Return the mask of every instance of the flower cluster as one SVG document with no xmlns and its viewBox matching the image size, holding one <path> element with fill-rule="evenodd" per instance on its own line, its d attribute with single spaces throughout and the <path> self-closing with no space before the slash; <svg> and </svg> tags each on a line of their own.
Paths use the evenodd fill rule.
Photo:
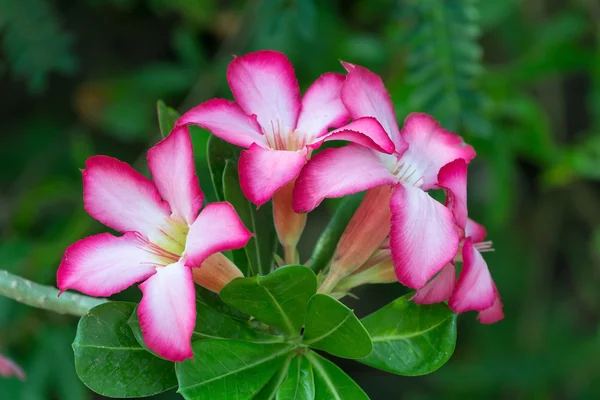
<svg viewBox="0 0 600 400">
<path fill-rule="evenodd" d="M 476 156 L 473 148 L 425 114 L 410 114 L 399 128 L 389 94 L 378 76 L 360 65 L 342 63 L 348 74 L 325 73 L 301 95 L 291 62 L 282 54 L 274 51 L 260 51 L 233 59 L 226 74 L 235 101 L 214 98 L 193 108 L 180 117 L 171 133 L 148 152 L 148 164 L 153 182 L 124 163 L 106 156 L 90 157 L 83 172 L 84 207 L 92 217 L 124 235 L 100 234 L 78 241 L 67 249 L 56 276 L 60 290 L 75 289 L 92 296 L 109 296 L 139 282 L 143 296 L 137 311 L 145 345 L 160 356 L 177 362 L 192 356 L 190 341 L 195 322 L 195 282 L 217 293 L 226 283 L 243 274 L 220 252 L 244 247 L 252 235 L 244 226 L 233 207 L 227 202 L 207 204 L 201 212 L 204 198 L 196 177 L 188 125 L 197 125 L 228 142 L 243 148 L 237 166 L 243 194 L 258 207 L 272 199 L 274 222 L 287 264 L 299 263 L 296 247 L 308 214 L 325 199 L 366 191 L 366 195 L 340 240 L 318 291 L 339 296 L 358 284 L 397 281 L 417 291 L 412 300 L 424 304 L 446 301 L 455 312 L 477 310 L 482 323 L 494 323 L 503 317 L 501 299 L 480 252 L 491 249 L 483 227 L 468 219 L 466 203 L 467 164 Z M 326 149 L 312 155 L 324 142 L 333 140 L 351 142 L 346 146 Z M 426 192 L 431 189 L 444 189 L 447 198 L 443 205 Z M 463 265 L 457 281 L 456 263 Z"/>
</svg>

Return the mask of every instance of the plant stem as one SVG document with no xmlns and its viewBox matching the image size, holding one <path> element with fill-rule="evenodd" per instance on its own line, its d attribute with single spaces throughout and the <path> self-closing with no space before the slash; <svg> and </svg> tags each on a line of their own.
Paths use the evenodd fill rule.
<svg viewBox="0 0 600 400">
<path fill-rule="evenodd" d="M 40 308 L 56 312 L 62 314 L 67 314 L 79 316 L 85 315 L 91 308 L 108 301 L 107 299 L 97 298 L 71 293 L 64 293 L 58 298 L 59 292 L 56 288 L 49 286 L 41 285 L 10 273 L 4 270 L 0 270 L 0 295 L 5 296 L 19 302 L 33 307 Z"/>
</svg>

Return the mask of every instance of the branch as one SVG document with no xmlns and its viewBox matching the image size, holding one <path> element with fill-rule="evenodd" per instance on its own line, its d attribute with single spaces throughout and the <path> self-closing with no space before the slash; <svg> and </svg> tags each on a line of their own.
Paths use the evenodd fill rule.
<svg viewBox="0 0 600 400">
<path fill-rule="evenodd" d="M 59 291 L 53 287 L 38 284 L 18 276 L 11 274 L 4 270 L 0 270 L 0 295 L 7 297 L 27 305 L 52 311 L 62 314 L 67 314 L 81 316 L 87 313 L 91 308 L 108 301 L 107 299 L 90 297 L 67 292 L 58 297 Z"/>
</svg>

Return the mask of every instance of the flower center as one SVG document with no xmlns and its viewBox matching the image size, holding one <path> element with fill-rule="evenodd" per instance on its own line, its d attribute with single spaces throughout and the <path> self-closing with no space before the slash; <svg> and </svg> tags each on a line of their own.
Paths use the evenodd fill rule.
<svg viewBox="0 0 600 400">
<path fill-rule="evenodd" d="M 416 163 L 411 162 L 411 160 L 404 156 L 400 157 L 394 154 L 389 155 L 387 154 L 380 154 L 381 160 L 388 169 L 397 179 L 399 183 L 402 183 L 416 187 L 421 187 L 423 183 L 423 176 L 421 170 Z"/>
<path fill-rule="evenodd" d="M 139 235 L 138 239 L 143 246 L 144 250 L 158 258 L 162 262 L 156 266 L 164 266 L 178 261 L 185 250 L 186 239 L 189 231 L 189 227 L 184 221 L 172 216 L 165 219 L 165 223 L 152 235 L 147 239 Z"/>
<path fill-rule="evenodd" d="M 274 150 L 280 150 L 295 151 L 303 149 L 310 141 L 310 135 L 282 126 L 279 120 L 275 121 L 271 121 L 271 129 L 265 131 L 265 138 L 269 147 Z"/>
</svg>

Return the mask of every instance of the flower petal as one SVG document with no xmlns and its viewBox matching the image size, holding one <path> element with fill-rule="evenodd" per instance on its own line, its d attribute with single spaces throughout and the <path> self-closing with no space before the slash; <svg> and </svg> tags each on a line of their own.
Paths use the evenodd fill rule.
<svg viewBox="0 0 600 400">
<path fill-rule="evenodd" d="M 20 366 L 10 359 L 0 354 L 0 376 L 9 377 L 15 376 L 22 381 L 24 381 L 26 377 L 24 371 Z"/>
<path fill-rule="evenodd" d="M 57 285 L 61 292 L 71 288 L 89 295 L 105 297 L 121 291 L 137 282 L 143 281 L 155 273 L 155 263 L 160 263 L 151 254 L 143 249 L 139 234 L 134 232 L 129 232 L 119 238 L 109 233 L 104 233 L 88 237 L 78 241 L 67 248 L 57 272 Z"/>
<path fill-rule="evenodd" d="M 211 99 L 193 108 L 180 117 L 177 122 L 177 126 L 193 124 L 208 130 L 218 137 L 232 144 L 242 147 L 247 148 L 253 143 L 263 144 L 266 143 L 261 128 L 256 119 L 256 116 L 249 116 L 234 102 L 223 99 Z"/>
<path fill-rule="evenodd" d="M 337 140 L 344 140 L 363 145 L 377 151 L 389 154 L 393 153 L 395 148 L 394 144 L 388 136 L 379 122 L 374 117 L 363 117 L 352 122 L 341 128 L 335 130 L 320 139 L 324 141 Z"/>
<path fill-rule="evenodd" d="M 319 137 L 327 133 L 328 128 L 336 128 L 341 126 L 348 121 L 350 117 L 340 98 L 341 87 L 345 79 L 345 75 L 334 73 L 325 73 L 311 85 L 303 96 L 301 108 L 296 129 L 297 132 L 301 132 L 310 137 Z"/>
<path fill-rule="evenodd" d="M 122 233 L 136 231 L 147 237 L 151 235 L 156 229 L 164 223 L 165 218 L 170 216 L 170 210 L 168 204 L 162 202 L 159 194 L 154 184 L 126 163 L 120 161 L 114 158 L 105 156 L 92 156 L 86 162 L 86 169 L 82 171 L 84 188 L 83 195 L 85 209 L 93 217 L 104 224 Z"/>
<path fill-rule="evenodd" d="M 257 145 L 253 145 L 247 150 L 242 151 L 239 159 L 238 166 L 241 188 L 245 196 L 251 201 L 259 206 L 268 201 L 273 195 L 278 190 L 297 177 L 306 162 L 306 149 L 299 151 L 291 151 L 266 149 Z"/>
<path fill-rule="evenodd" d="M 195 170 L 192 145 L 187 127 L 176 127 L 168 136 L 148 151 L 147 157 L 149 168 L 159 192 L 163 199 L 169 203 L 172 214 L 182 218 L 191 226 L 203 204 L 204 195 L 200 188 Z"/>
<path fill-rule="evenodd" d="M 355 144 L 350 145 L 340 148 L 325 149 L 308 162 L 301 172 L 294 189 L 293 200 L 293 208 L 295 212 L 311 211 L 315 208 L 326 198 L 336 198 L 386 184 L 394 183 L 394 177 L 384 165 L 376 153 L 365 147 Z"/>
<path fill-rule="evenodd" d="M 191 338 L 196 320 L 195 290 L 193 281 L 191 268 L 185 266 L 180 261 L 158 269 L 155 274 L 139 286 L 144 295 L 138 307 L 138 316 L 144 341 L 147 347 L 163 358 L 176 362 L 192 357 Z"/>
<path fill-rule="evenodd" d="M 390 244 L 397 277 L 400 282 L 406 286 L 417 289 L 422 288 L 439 271 L 453 259 L 458 249 L 459 239 L 452 213 L 443 205 L 432 198 L 425 192 L 420 189 L 406 185 L 397 185 L 394 191 L 390 205 L 392 214 L 390 237 Z"/>
<path fill-rule="evenodd" d="M 405 150 L 407 146 L 401 136 L 399 131 L 391 98 L 380 77 L 367 69 L 358 65 L 342 62 L 343 65 L 348 72 L 346 80 L 342 88 L 341 94 L 341 98 L 345 106 L 353 119 L 369 116 L 377 119 L 383 127 L 395 144 L 397 153 L 401 153 Z"/>
<path fill-rule="evenodd" d="M 490 324 L 498 322 L 504 318 L 503 305 L 499 296 L 497 295 L 495 300 L 492 306 L 478 313 L 478 318 L 481 324 Z"/>
<path fill-rule="evenodd" d="M 456 283 L 456 267 L 451 263 L 449 263 L 430 281 L 415 294 L 412 299 L 416 304 L 432 304 L 442 302 L 448 300 L 452 294 Z"/>
<path fill-rule="evenodd" d="M 230 87 L 237 102 L 247 115 L 255 115 L 264 132 L 274 134 L 281 130 L 285 132 L 294 130 L 297 121 L 300 108 L 300 91 L 292 65 L 285 55 L 279 52 L 268 50 L 263 50 L 235 58 L 228 67 L 227 76 Z"/>
<path fill-rule="evenodd" d="M 465 232 L 465 236 L 471 238 L 473 243 L 477 243 L 482 242 L 485 238 L 487 234 L 486 229 L 481 225 L 471 219 L 467 219 L 466 227 Z"/>
<path fill-rule="evenodd" d="M 245 227 L 232 205 L 226 202 L 216 202 L 209 204 L 203 209 L 194 223 L 190 228 L 187 238 L 185 251 L 183 257 L 187 266 L 192 267 L 199 267 L 203 261 L 211 255 L 218 252 L 235 249 L 244 247 L 252 235 Z"/>
<path fill-rule="evenodd" d="M 449 307 L 456 312 L 460 313 L 472 310 L 482 311 L 493 306 L 496 296 L 497 291 L 486 263 L 482 256 L 473 246 L 471 239 L 467 238 L 464 243 L 462 252 L 463 258 L 463 266 L 454 292 L 449 301 Z"/>
<path fill-rule="evenodd" d="M 456 159 L 461 158 L 468 162 L 475 157 L 475 152 L 471 146 L 464 143 L 461 137 L 445 130 L 430 116 L 420 113 L 412 113 L 406 119 L 401 134 L 404 139 L 408 144 L 408 148 L 401 157 L 409 172 L 410 171 L 408 184 L 414 184 L 418 182 L 423 190 L 427 190 L 433 188 L 437 182 L 437 176 L 441 167 Z"/>
<path fill-rule="evenodd" d="M 442 167 L 438 175 L 438 185 L 446 190 L 446 207 L 451 210 L 455 218 L 457 224 L 461 229 L 465 230 L 467 223 L 467 165 L 464 159 L 457 159 Z"/>
</svg>

